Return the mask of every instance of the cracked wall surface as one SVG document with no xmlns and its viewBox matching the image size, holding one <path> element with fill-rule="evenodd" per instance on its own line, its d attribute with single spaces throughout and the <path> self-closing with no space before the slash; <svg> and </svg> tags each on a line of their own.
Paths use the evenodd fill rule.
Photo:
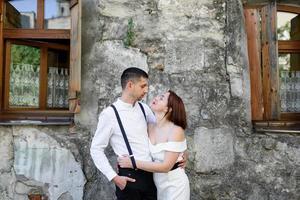
<svg viewBox="0 0 300 200">
<path fill-rule="evenodd" d="M 81 160 L 76 145 L 73 140 L 68 134 L 68 127 L 60 127 L 16 126 L 6 127 L 0 127 L 0 134 L 1 138 L 0 147 L 0 197 L 1 200 L 27 200 L 29 194 L 40 194 L 46 197 L 50 200 L 79 200 L 83 198 L 84 185 L 86 181 L 85 176 L 82 170 L 82 163 L 77 160 Z"/>
</svg>

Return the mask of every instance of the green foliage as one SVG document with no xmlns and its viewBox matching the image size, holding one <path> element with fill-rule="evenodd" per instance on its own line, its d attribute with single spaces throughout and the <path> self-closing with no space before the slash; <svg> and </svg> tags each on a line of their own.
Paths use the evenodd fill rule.
<svg viewBox="0 0 300 200">
<path fill-rule="evenodd" d="M 290 21 L 287 21 L 284 25 L 278 28 L 277 27 L 277 32 L 278 40 L 283 40 L 290 39 L 290 32 L 291 26 Z M 281 74 L 282 70 L 283 71 L 289 70 L 290 64 L 290 54 L 280 54 L 278 55 L 279 61 L 279 73 Z"/>
<path fill-rule="evenodd" d="M 278 38 L 279 40 L 282 39 L 288 39 L 287 36 L 289 36 L 291 27 L 290 28 L 291 24 L 290 26 L 290 22 L 289 20 L 286 24 L 278 28 L 277 31 Z"/>
<path fill-rule="evenodd" d="M 278 66 L 279 64 L 279 73 L 281 74 L 282 71 L 288 71 L 290 67 L 290 54 L 279 54 L 278 57 L 279 61 Z"/>
<path fill-rule="evenodd" d="M 20 45 L 12 45 L 11 51 L 11 55 L 12 63 L 23 64 L 28 64 L 36 66 L 40 65 L 40 49 L 38 48 L 28 46 Z M 36 70 L 35 68 L 34 70 Z"/>
<path fill-rule="evenodd" d="M 133 29 L 134 29 L 134 25 L 133 20 L 131 17 L 128 21 L 127 30 L 126 38 L 123 40 L 124 44 L 124 45 L 127 49 L 129 46 L 132 46 L 134 39 L 135 35 Z"/>
</svg>

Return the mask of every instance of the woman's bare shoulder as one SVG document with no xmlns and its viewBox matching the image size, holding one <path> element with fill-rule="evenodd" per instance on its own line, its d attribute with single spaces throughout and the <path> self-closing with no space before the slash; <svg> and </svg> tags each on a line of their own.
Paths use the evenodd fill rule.
<svg viewBox="0 0 300 200">
<path fill-rule="evenodd" d="M 179 142 L 186 140 L 185 139 L 184 129 L 182 127 L 175 125 L 174 126 L 170 135 L 169 136 L 168 141 L 172 141 Z"/>
</svg>

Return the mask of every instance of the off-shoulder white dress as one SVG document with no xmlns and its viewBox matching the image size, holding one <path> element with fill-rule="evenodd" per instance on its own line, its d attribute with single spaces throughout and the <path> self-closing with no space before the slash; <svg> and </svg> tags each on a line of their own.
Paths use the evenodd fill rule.
<svg viewBox="0 0 300 200">
<path fill-rule="evenodd" d="M 158 200 L 190 200 L 190 192 L 189 181 L 184 169 L 178 167 L 178 168 L 168 172 L 169 173 L 153 173 L 154 181 L 157 188 L 157 194 Z M 184 152 L 187 148 L 186 140 L 179 142 L 169 142 L 161 143 L 153 145 L 149 140 L 150 153 L 154 162 L 163 162 L 164 158 L 165 151 L 178 152 Z"/>
</svg>

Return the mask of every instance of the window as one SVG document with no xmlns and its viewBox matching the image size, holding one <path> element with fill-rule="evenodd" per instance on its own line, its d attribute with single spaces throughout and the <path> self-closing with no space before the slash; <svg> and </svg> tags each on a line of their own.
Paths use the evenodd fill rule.
<svg viewBox="0 0 300 200">
<path fill-rule="evenodd" d="M 300 56 L 300 7 L 277 6 L 277 24 L 278 46 L 278 55 L 279 81 L 280 101 L 280 105 L 281 119 L 294 120 L 300 119 Z"/>
<path fill-rule="evenodd" d="M 291 6 L 291 5 L 276 4 L 276 0 L 261 6 L 246 6 L 244 10 L 246 31 L 248 43 L 248 50 L 251 85 L 251 96 L 252 118 L 254 124 L 262 122 L 270 122 L 278 126 L 290 124 L 295 124 L 299 125 L 300 119 L 300 27 L 300 5 Z"/>
<path fill-rule="evenodd" d="M 0 84 L 0 120 L 24 119 L 53 121 L 54 120 L 71 120 L 74 112 L 79 110 L 78 97 L 80 90 L 80 16 L 80 1 L 74 0 L 20 0 L 16 1 L 1 1 L 0 10 L 1 17 L 0 26 L 0 77 L 2 81 Z"/>
</svg>

